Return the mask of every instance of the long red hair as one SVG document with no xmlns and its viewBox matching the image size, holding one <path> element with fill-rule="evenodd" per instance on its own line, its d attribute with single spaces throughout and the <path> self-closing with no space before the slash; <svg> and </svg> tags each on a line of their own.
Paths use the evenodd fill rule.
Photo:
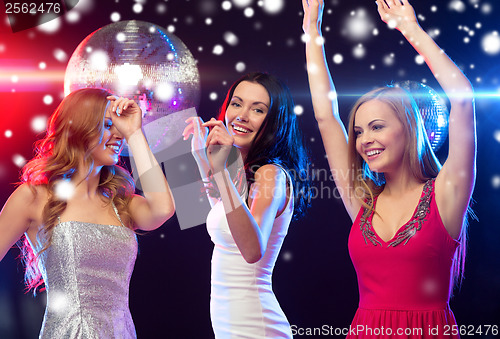
<svg viewBox="0 0 500 339">
<path fill-rule="evenodd" d="M 28 289 L 36 289 L 44 283 L 38 264 L 38 256 L 50 247 L 52 239 L 52 232 L 67 205 L 66 201 L 59 199 L 54 193 L 54 186 L 60 180 L 69 180 L 77 173 L 79 166 L 82 161 L 88 170 L 87 175 L 93 170 L 93 160 L 91 156 L 92 145 L 103 136 L 105 111 L 108 103 L 107 96 L 112 94 L 103 89 L 88 88 L 74 91 L 64 98 L 49 120 L 46 134 L 44 138 L 36 142 L 35 157 L 24 166 L 22 176 L 22 182 L 29 184 L 35 194 L 35 186 L 45 188 L 48 193 L 48 200 L 43 209 L 42 218 L 43 225 L 39 230 L 37 236 L 39 244 L 35 247 L 42 249 L 35 254 L 26 236 L 22 248 L 22 253 L 26 268 L 25 279 Z M 132 224 L 128 208 L 128 204 L 135 190 L 134 182 L 129 172 L 117 165 L 103 167 L 100 174 L 100 182 L 98 188 L 99 194 L 110 203 L 113 201 L 120 213 L 122 220 L 126 226 L 132 228 Z"/>
</svg>

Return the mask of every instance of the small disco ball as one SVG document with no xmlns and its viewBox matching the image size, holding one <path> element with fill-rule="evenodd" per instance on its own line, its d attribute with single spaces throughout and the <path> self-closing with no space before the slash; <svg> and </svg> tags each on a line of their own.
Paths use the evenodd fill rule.
<svg viewBox="0 0 500 339">
<path fill-rule="evenodd" d="M 426 132 L 432 148 L 435 152 L 440 148 L 445 141 L 448 134 L 449 112 L 445 103 L 436 91 L 427 85 L 413 81 L 396 82 L 395 86 L 402 88 L 410 92 L 416 103 L 419 109 L 425 125 Z"/>
<path fill-rule="evenodd" d="M 66 95 L 77 89 L 93 87 L 106 89 L 116 95 L 133 99 L 140 104 L 143 114 L 143 127 L 151 149 L 155 153 L 164 150 L 181 138 L 187 116 L 195 115 L 193 108 L 199 106 L 199 74 L 192 54 L 181 40 L 161 27 L 147 22 L 131 20 L 109 24 L 88 35 L 78 46 L 69 60 L 65 75 L 64 88 Z M 125 147 L 122 155 L 129 155 L 128 147 Z"/>
</svg>

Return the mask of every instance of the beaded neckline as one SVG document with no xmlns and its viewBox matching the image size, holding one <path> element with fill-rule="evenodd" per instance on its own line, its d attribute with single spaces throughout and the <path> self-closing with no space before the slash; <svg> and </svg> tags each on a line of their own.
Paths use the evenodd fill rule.
<svg viewBox="0 0 500 339">
<path fill-rule="evenodd" d="M 432 178 L 425 183 L 419 202 L 411 219 L 407 223 L 400 227 L 395 236 L 387 243 L 387 247 L 394 247 L 401 244 L 405 245 L 416 232 L 420 230 L 425 219 L 430 210 L 431 194 L 433 190 L 433 183 L 436 178 Z M 363 207 L 363 213 L 360 220 L 360 229 L 366 244 L 370 241 L 375 246 L 379 245 L 383 246 L 379 239 L 377 239 L 377 235 L 374 230 L 371 222 L 373 217 L 374 210 L 370 211 L 367 207 Z M 371 198 L 366 202 L 371 205 Z"/>
</svg>

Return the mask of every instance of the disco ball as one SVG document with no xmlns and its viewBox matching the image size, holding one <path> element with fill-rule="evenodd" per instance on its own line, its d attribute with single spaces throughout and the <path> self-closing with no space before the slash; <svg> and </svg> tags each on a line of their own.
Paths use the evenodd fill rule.
<svg viewBox="0 0 500 339">
<path fill-rule="evenodd" d="M 69 60 L 65 75 L 64 86 L 66 95 L 77 89 L 91 87 L 104 88 L 116 95 L 130 98 L 139 103 L 143 113 L 143 128 L 153 153 L 162 151 L 180 139 L 187 117 L 193 115 L 199 103 L 199 76 L 195 60 L 189 50 L 181 40 L 161 27 L 147 22 L 130 20 L 110 24 L 99 29 L 87 36 L 78 46 Z M 121 154 L 130 155 L 127 146 Z"/>
<path fill-rule="evenodd" d="M 410 92 L 416 103 L 423 119 L 426 132 L 433 150 L 436 151 L 440 148 L 445 141 L 448 134 L 449 112 L 446 105 L 443 100 L 435 90 L 424 84 L 413 81 L 396 82 L 395 86 L 400 87 Z"/>
</svg>

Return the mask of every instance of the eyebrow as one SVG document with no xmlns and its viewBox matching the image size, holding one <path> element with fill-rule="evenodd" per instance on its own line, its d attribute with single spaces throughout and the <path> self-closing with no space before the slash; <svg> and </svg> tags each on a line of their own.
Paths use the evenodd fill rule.
<svg viewBox="0 0 500 339">
<path fill-rule="evenodd" d="M 261 104 L 267 107 L 268 109 L 269 107 L 266 103 L 258 101 L 254 102 L 253 101 L 252 105 Z M 243 99 L 238 96 L 234 95 L 233 96 L 231 99 L 232 102 L 233 98 L 236 98 L 240 100 L 240 101 L 244 101 Z"/>
<path fill-rule="evenodd" d="M 371 121 L 368 124 L 368 126 L 370 126 L 377 122 L 385 122 L 385 120 L 381 119 L 375 119 Z M 354 125 L 354 128 L 361 128 L 360 126 Z"/>
</svg>

